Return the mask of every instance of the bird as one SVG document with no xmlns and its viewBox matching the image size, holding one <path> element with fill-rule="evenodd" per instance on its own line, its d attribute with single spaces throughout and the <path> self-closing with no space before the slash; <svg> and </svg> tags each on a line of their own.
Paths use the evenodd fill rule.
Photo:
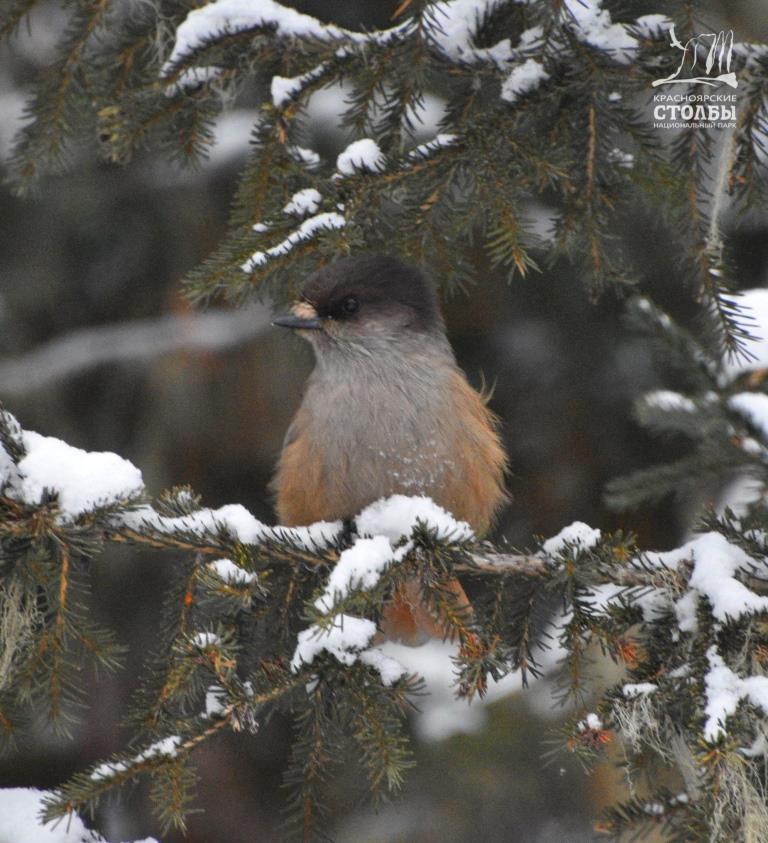
<svg viewBox="0 0 768 843">
<path fill-rule="evenodd" d="M 302 526 L 321 521 L 353 522 L 354 516 L 375 501 L 397 494 L 426 496 L 460 520 L 466 521 L 478 537 L 487 533 L 508 497 L 505 487 L 508 459 L 500 437 L 500 425 L 483 395 L 474 389 L 457 363 L 447 336 L 435 286 L 429 275 L 419 267 L 393 256 L 359 253 L 322 266 L 307 278 L 289 312 L 274 319 L 273 324 L 293 331 L 311 344 L 316 359 L 299 407 L 287 431 L 272 483 L 279 523 L 286 526 Z M 415 646 L 434 636 L 444 637 L 445 630 L 424 606 L 418 582 L 409 580 L 384 610 L 381 627 L 387 638 Z M 469 605 L 462 587 L 456 580 L 449 586 L 462 604 Z"/>
</svg>

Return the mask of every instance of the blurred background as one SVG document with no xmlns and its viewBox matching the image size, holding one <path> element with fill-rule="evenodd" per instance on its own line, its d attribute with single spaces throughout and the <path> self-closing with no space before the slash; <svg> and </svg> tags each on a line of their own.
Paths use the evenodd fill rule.
<svg viewBox="0 0 768 843">
<path fill-rule="evenodd" d="M 0 399 L 24 426 L 88 450 L 114 450 L 140 467 L 151 492 L 189 482 L 210 507 L 239 501 L 265 522 L 274 518 L 266 486 L 312 360 L 298 340 L 269 327 L 269 303 L 237 312 L 193 313 L 180 294 L 179 281 L 219 242 L 258 106 L 245 97 L 219 118 L 216 145 L 204 167 L 182 171 L 150 153 L 123 168 L 98 162 L 88 151 L 76 156 L 69 175 L 44 180 L 39 196 L 21 201 L 0 187 Z M 601 502 L 606 480 L 679 454 L 683 443 L 649 438 L 631 420 L 631 401 L 649 388 L 676 386 L 653 368 L 645 339 L 628 334 L 620 318 L 622 303 L 609 294 L 594 304 L 571 269 L 562 264 L 508 285 L 495 277 L 481 253 L 472 256 L 483 288 L 443 300 L 456 356 L 474 384 L 494 384 L 492 407 L 500 415 L 512 466 L 512 501 L 497 531 L 521 547 L 535 535 L 550 536 L 577 518 L 604 530 L 631 527 L 644 547 L 669 548 L 683 537 L 695 507 L 719 491 L 702 489 L 702 499 L 630 513 L 611 513 Z M 591 839 L 591 818 L 609 801 L 620 777 L 614 757 L 590 778 L 563 756 L 547 761 L 548 740 L 562 715 L 545 686 L 522 692 L 515 677 L 495 691 L 484 710 L 451 704 L 444 676 L 434 676 L 435 692 L 413 723 L 418 765 L 409 777 L 403 798 L 374 812 L 359 799 L 354 767 L 343 774 L 332 796 L 333 835 L 338 841 L 428 843 L 478 840 L 547 843 Z M 14 755 L 0 760 L 0 786 L 52 786 L 124 745 L 121 725 L 145 654 L 154 644 L 157 616 L 173 567 L 166 556 L 115 549 L 94 565 L 92 612 L 113 628 L 127 649 L 126 670 L 90 683 L 90 710 L 73 740 L 58 739 L 42 729 Z M 281 840 L 282 771 L 290 744 L 290 724 L 275 718 L 260 735 L 226 737 L 199 752 L 201 814 L 192 815 L 187 840 L 196 843 L 239 843 Z M 0 53 L 0 173 L 5 167 L 31 81 L 50 61 L 64 22 L 56 7 L 43 5 Z M 674 239 L 640 206 L 630 227 L 620 232 L 646 293 L 684 323 L 692 318 L 691 294 L 676 277 Z M 764 219 L 726 220 L 736 248 L 739 284 L 744 289 L 768 285 L 768 222 Z M 110 842 L 160 835 L 141 787 L 102 808 L 96 822 Z M 398 0 L 317 0 L 290 5 L 351 28 L 386 26 Z M 768 12 L 761 0 L 698 3 L 705 19 L 735 30 L 736 39 L 768 38 Z M 316 94 L 307 114 L 307 145 L 330 157 L 346 145 L 337 121 L 343 90 Z M 423 138 L 433 135 L 441 103 L 430 101 L 424 116 Z M 439 659 L 420 653 L 425 673 Z M 664 4 L 643 4 L 643 11 L 664 12 Z"/>
</svg>

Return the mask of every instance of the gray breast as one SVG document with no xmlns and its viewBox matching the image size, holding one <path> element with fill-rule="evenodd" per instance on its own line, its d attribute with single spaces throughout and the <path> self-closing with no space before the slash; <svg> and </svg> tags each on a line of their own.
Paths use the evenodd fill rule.
<svg viewBox="0 0 768 843">
<path fill-rule="evenodd" d="M 334 477 L 350 512 L 356 512 L 378 498 L 392 494 L 431 494 L 439 488 L 452 468 L 450 441 L 450 416 L 447 391 L 448 377 L 455 365 L 451 354 L 401 349 L 396 353 L 358 361 L 326 361 L 312 373 L 303 404 L 309 413 L 310 439 L 316 446 L 328 477 Z"/>
</svg>

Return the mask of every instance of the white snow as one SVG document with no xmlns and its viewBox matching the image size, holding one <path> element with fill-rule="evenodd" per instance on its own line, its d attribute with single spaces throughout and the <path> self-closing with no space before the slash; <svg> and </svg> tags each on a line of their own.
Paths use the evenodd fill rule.
<svg viewBox="0 0 768 843">
<path fill-rule="evenodd" d="M 336 165 L 337 171 L 344 176 L 350 176 L 364 172 L 382 172 L 385 168 L 385 160 L 380 148 L 376 142 L 368 137 L 351 143 L 338 155 Z"/>
<path fill-rule="evenodd" d="M 602 722 L 596 713 L 588 713 L 584 719 L 577 724 L 577 729 L 582 732 L 589 730 L 599 731 L 604 727 Z"/>
<path fill-rule="evenodd" d="M 472 64 L 482 62 L 502 65 L 512 59 L 514 55 L 509 38 L 503 39 L 491 47 L 483 48 L 476 47 L 474 43 L 479 23 L 488 15 L 505 2 L 505 0 L 444 0 L 433 5 L 425 27 L 426 33 L 434 45 L 450 59 Z"/>
<path fill-rule="evenodd" d="M 182 739 L 178 736 L 174 735 L 162 739 L 152 744 L 136 756 L 135 761 L 142 761 L 161 756 L 175 757 L 178 749 L 182 743 Z"/>
<path fill-rule="evenodd" d="M 567 544 L 582 549 L 592 549 L 600 540 L 602 531 L 591 527 L 583 522 L 577 521 L 564 528 L 555 536 L 545 541 L 542 546 L 543 553 L 549 556 L 556 556 L 565 550 Z"/>
<path fill-rule="evenodd" d="M 334 603 L 348 595 L 350 591 L 356 588 L 372 589 L 378 582 L 381 574 L 394 559 L 393 551 L 389 539 L 383 536 L 376 536 L 372 538 L 358 538 L 353 546 L 343 551 L 327 582 L 323 595 L 315 601 L 315 605 L 319 610 L 327 612 L 333 607 Z"/>
<path fill-rule="evenodd" d="M 292 542 L 306 549 L 325 546 L 333 541 L 343 527 L 342 522 L 320 522 L 304 527 L 267 526 L 257 519 L 241 504 L 229 504 L 216 509 L 204 508 L 188 515 L 172 517 L 162 516 L 149 506 L 144 506 L 121 515 L 121 522 L 129 528 L 138 530 L 144 527 L 169 535 L 180 532 L 186 532 L 201 536 L 217 532 L 223 528 L 236 540 L 244 544 L 255 544 L 271 540 Z M 226 565 L 222 565 L 222 570 L 229 573 Z"/>
<path fill-rule="evenodd" d="M 120 516 L 122 523 L 133 530 L 147 527 L 164 534 L 183 532 L 191 533 L 200 536 L 217 532 L 222 528 L 243 544 L 255 544 L 269 535 L 271 529 L 255 518 L 246 508 L 239 504 L 229 504 L 214 510 L 205 508 L 187 515 L 171 517 L 162 516 L 149 506 L 144 506 Z"/>
<path fill-rule="evenodd" d="M 733 576 L 737 571 L 746 570 L 758 564 L 742 550 L 729 542 L 719 533 L 711 532 L 689 543 L 694 557 L 694 568 L 689 581 L 690 586 L 708 598 L 712 606 L 712 614 L 717 620 L 724 621 L 727 617 L 736 618 L 744 614 L 768 610 L 768 597 L 757 595 Z"/>
<path fill-rule="evenodd" d="M 374 669 L 380 674 L 382 682 L 385 686 L 391 686 L 408 674 L 408 671 L 400 662 L 384 653 L 381 648 L 374 647 L 361 652 L 359 657 L 361 661 Z"/>
<path fill-rule="evenodd" d="M 359 653 L 368 647 L 376 632 L 376 626 L 371 620 L 340 614 L 333 617 L 330 627 L 324 628 L 314 625 L 299 633 L 297 645 L 291 664 L 292 670 L 297 671 L 305 664 L 311 664 L 317 655 L 323 652 L 329 653 L 342 663 L 349 666 L 356 661 Z"/>
<path fill-rule="evenodd" d="M 678 410 L 692 413 L 696 411 L 696 406 L 693 401 L 680 393 L 668 390 L 657 390 L 644 394 L 643 401 L 646 405 L 658 408 L 667 411 L 674 410 Z"/>
<path fill-rule="evenodd" d="M 309 169 L 316 168 L 320 163 L 320 156 L 313 150 L 296 145 L 291 145 L 286 147 L 288 154 L 295 160 L 303 164 Z"/>
<path fill-rule="evenodd" d="M 425 496 L 414 496 L 394 495 L 388 498 L 383 498 L 366 507 L 355 519 L 358 531 L 362 535 L 374 536 L 381 535 L 388 537 L 392 542 L 397 542 L 402 536 L 410 536 L 418 520 L 426 523 L 429 528 L 435 530 L 438 539 L 448 539 L 456 541 L 468 540 L 474 537 L 472 531 L 466 522 L 457 520 L 444 509 Z"/>
<path fill-rule="evenodd" d="M 298 228 L 280 243 L 264 252 L 260 251 L 255 252 L 241 267 L 243 272 L 250 273 L 267 262 L 269 258 L 284 255 L 290 252 L 297 244 L 311 239 L 321 231 L 343 228 L 346 224 L 345 218 L 337 212 L 325 212 L 305 219 Z"/>
<path fill-rule="evenodd" d="M 635 159 L 633 154 L 624 151 L 617 147 L 615 147 L 608 153 L 607 157 L 608 161 L 624 169 L 631 169 L 634 167 Z"/>
<path fill-rule="evenodd" d="M 218 577 L 225 582 L 232 585 L 245 585 L 250 583 L 256 578 L 255 574 L 247 571 L 237 565 L 229 559 L 223 558 L 208 563 L 208 568 L 215 572 Z"/>
<path fill-rule="evenodd" d="M 311 70 L 306 73 L 296 77 L 284 77 L 276 75 L 272 78 L 270 91 L 273 103 L 277 108 L 280 108 L 297 96 L 305 87 L 320 78 L 327 68 L 327 64 L 323 62 Z"/>
<path fill-rule="evenodd" d="M 76 814 L 43 824 L 40 819 L 44 799 L 49 796 L 49 792 L 32 788 L 0 788 L 0 843 L 107 843 L 105 839 L 96 832 L 87 829 L 80 817 Z M 135 843 L 158 843 L 152 837 Z"/>
<path fill-rule="evenodd" d="M 529 57 L 524 63 L 513 68 L 502 84 L 500 98 L 509 103 L 515 103 L 519 97 L 533 91 L 550 76 L 541 63 Z"/>
<path fill-rule="evenodd" d="M 707 652 L 710 668 L 705 678 L 705 690 L 707 701 L 705 712 L 707 719 L 704 729 L 704 736 L 709 741 L 714 741 L 725 732 L 726 717 L 736 712 L 740 700 L 746 699 L 763 710 L 763 714 L 768 714 L 768 676 L 752 676 L 741 678 L 729 668 L 713 645 Z"/>
<path fill-rule="evenodd" d="M 135 497 L 143 491 L 142 473 L 130 462 L 111 452 L 88 452 L 69 445 L 57 438 L 44 436 L 32 431 L 24 431 L 23 442 L 26 454 L 18 463 L 18 476 L 10 492 L 11 496 L 33 504 L 39 502 L 44 488 L 58 493 L 62 520 L 69 520 L 97 506 L 111 504 Z"/>
<path fill-rule="evenodd" d="M 222 70 L 221 68 L 210 66 L 205 66 L 201 67 L 194 67 L 185 69 L 173 83 L 168 86 L 165 92 L 167 96 L 174 96 L 180 93 L 195 89 L 208 82 L 214 81 L 221 76 Z"/>
<path fill-rule="evenodd" d="M 308 214 L 315 214 L 319 208 L 322 201 L 322 195 L 316 188 L 306 188 L 293 194 L 290 200 L 283 209 L 284 214 L 302 217 Z"/>
<path fill-rule="evenodd" d="M 432 154 L 440 149 L 453 144 L 458 140 L 458 135 L 447 133 L 438 133 L 434 138 L 417 146 L 408 152 L 408 157 L 412 159 L 423 158 L 427 158 Z"/>
<path fill-rule="evenodd" d="M 728 406 L 747 419 L 761 434 L 764 438 L 768 440 L 768 394 L 752 392 L 743 392 L 732 396 L 728 401 Z"/>
<path fill-rule="evenodd" d="M 311 664 L 317 655 L 326 651 L 344 665 L 350 666 L 358 660 L 371 667 L 379 673 L 384 685 L 392 685 L 408 673 L 405 667 L 390 655 L 386 654 L 380 647 L 368 647 L 376 633 L 376 626 L 372 621 L 343 614 L 334 615 L 330 628 L 312 626 L 299 633 L 297 645 L 291 664 L 292 670 L 297 671 L 305 664 Z"/>
<path fill-rule="evenodd" d="M 218 646 L 222 643 L 220 637 L 214 633 L 210 632 L 199 632 L 194 635 L 192 640 L 196 647 L 203 649 L 210 646 Z"/>
<path fill-rule="evenodd" d="M 332 24 L 324 24 L 310 16 L 271 0 L 216 0 L 191 11 L 177 29 L 174 47 L 163 69 L 163 73 L 167 73 L 170 67 L 205 44 L 226 35 L 260 27 L 271 27 L 278 38 L 313 38 L 327 40 L 344 40 L 361 44 L 374 42 L 385 43 L 409 30 L 413 26 L 409 20 L 390 29 L 368 33 L 354 32 Z"/>
<path fill-rule="evenodd" d="M 638 46 L 637 40 L 630 34 L 630 27 L 613 23 L 609 12 L 601 7 L 600 0 L 565 0 L 563 13 L 565 21 L 579 39 L 593 47 L 608 52 L 617 63 L 628 64 L 632 59 Z"/>
<path fill-rule="evenodd" d="M 672 25 L 672 20 L 664 14 L 647 14 L 638 17 L 632 25 L 632 30 L 640 37 L 650 39 L 658 38 L 662 34 L 661 30 Z"/>
<path fill-rule="evenodd" d="M 520 36 L 516 50 L 518 51 L 525 51 L 532 50 L 543 45 L 544 30 L 542 26 L 538 25 L 529 28 L 523 31 Z"/>
<path fill-rule="evenodd" d="M 680 631 L 695 633 L 698 627 L 697 614 L 699 599 L 699 593 L 694 589 L 689 589 L 683 596 L 674 603 L 674 609 Z"/>
<path fill-rule="evenodd" d="M 728 542 L 726 538 L 717 532 L 708 532 L 699 536 L 681 547 L 667 552 L 650 552 L 644 556 L 651 565 L 675 569 L 684 561 L 689 560 L 694 563 L 689 582 L 690 589 L 676 604 L 680 626 L 683 631 L 692 631 L 695 627 L 696 595 L 706 596 L 710 603 L 715 620 L 722 621 L 755 612 L 768 611 L 768 597 L 758 595 L 733 576 L 740 571 L 747 571 L 759 564 L 741 549 Z"/>
<path fill-rule="evenodd" d="M 132 758 L 134 763 L 138 763 L 162 756 L 174 757 L 182 743 L 181 736 L 173 735 L 155 742 Z M 124 762 L 115 761 L 102 763 L 91 773 L 90 779 L 97 780 L 111 776 L 116 773 L 124 772 L 130 767 Z"/>
<path fill-rule="evenodd" d="M 224 689 L 217 685 L 210 685 L 206 691 L 204 716 L 209 718 L 218 716 L 224 713 L 225 709 L 224 701 L 226 700 L 226 693 Z"/>
<path fill-rule="evenodd" d="M 321 548 L 332 543 L 343 529 L 342 521 L 330 522 L 321 521 L 304 527 L 289 527 L 277 526 L 270 529 L 269 537 L 281 541 L 289 541 L 311 551 L 317 548 Z"/>
<path fill-rule="evenodd" d="M 106 762 L 101 764 L 91 773 L 90 778 L 96 780 L 109 777 L 117 773 L 125 772 L 129 767 L 123 762 Z"/>
<path fill-rule="evenodd" d="M 643 683 L 627 683 L 623 685 L 622 691 L 624 698 L 633 698 L 646 695 L 654 692 L 659 689 L 656 684 L 648 682 Z"/>
</svg>

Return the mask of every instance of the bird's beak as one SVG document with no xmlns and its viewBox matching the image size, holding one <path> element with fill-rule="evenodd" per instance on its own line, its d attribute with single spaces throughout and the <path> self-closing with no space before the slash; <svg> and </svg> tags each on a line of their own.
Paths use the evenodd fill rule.
<svg viewBox="0 0 768 843">
<path fill-rule="evenodd" d="M 272 325 L 287 328 L 303 330 L 316 330 L 322 328 L 322 321 L 318 318 L 304 318 L 295 316 L 291 314 L 284 314 L 273 319 Z"/>
<path fill-rule="evenodd" d="M 313 306 L 306 302 L 298 302 L 293 305 L 290 313 L 278 316 L 271 322 L 275 326 L 283 327 L 297 330 L 320 330 L 323 326 L 322 320 L 318 317 L 317 312 Z"/>
</svg>

